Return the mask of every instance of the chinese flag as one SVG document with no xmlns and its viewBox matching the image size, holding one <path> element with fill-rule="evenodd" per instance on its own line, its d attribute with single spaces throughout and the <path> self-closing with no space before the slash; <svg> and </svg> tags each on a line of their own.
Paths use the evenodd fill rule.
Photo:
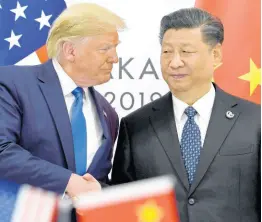
<svg viewBox="0 0 262 222">
<path fill-rule="evenodd" d="M 174 190 L 174 182 L 168 177 L 160 177 L 162 178 L 152 179 L 111 187 L 106 189 L 100 193 L 87 194 L 86 196 L 82 196 L 76 205 L 77 219 L 78 222 L 179 222 Z"/>
<path fill-rule="evenodd" d="M 260 16 L 261 12 L 261 5 L 260 0 L 254 0 L 250 1 L 246 0 L 196 0 L 196 7 L 201 8 L 220 18 L 224 25 L 225 39 L 223 45 L 223 63 L 215 70 L 214 79 L 215 83 L 227 92 L 234 95 L 260 104 L 261 100 L 261 59 L 260 55 L 261 43 L 261 20 Z"/>
</svg>

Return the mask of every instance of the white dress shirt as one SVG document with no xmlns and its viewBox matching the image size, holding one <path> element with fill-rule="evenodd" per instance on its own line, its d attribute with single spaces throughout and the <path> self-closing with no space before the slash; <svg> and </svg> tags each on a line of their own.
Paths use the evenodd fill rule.
<svg viewBox="0 0 262 222">
<path fill-rule="evenodd" d="M 87 161 L 86 168 L 87 170 L 91 163 L 96 152 L 101 145 L 102 141 L 103 132 L 99 117 L 92 97 L 89 92 L 88 88 L 83 88 L 84 92 L 83 99 L 83 113 L 86 120 L 87 138 Z M 58 76 L 62 89 L 66 105 L 70 120 L 71 120 L 71 108 L 75 99 L 75 98 L 72 92 L 77 86 L 73 80 L 67 75 L 61 66 L 57 61 L 58 60 L 53 59 L 53 63 L 56 73 L 57 71 Z"/>
<path fill-rule="evenodd" d="M 212 85 L 208 93 L 195 102 L 192 106 L 197 112 L 197 113 L 194 118 L 194 119 L 196 123 L 199 127 L 201 135 L 201 144 L 203 148 L 203 146 L 208 126 L 211 115 L 214 102 L 215 98 L 215 90 L 213 84 Z M 188 118 L 186 114 L 184 112 L 185 110 L 189 105 L 175 97 L 176 96 L 172 95 L 173 107 L 176 125 L 179 141 L 180 142 L 182 141 L 181 140 L 183 128 Z"/>
</svg>

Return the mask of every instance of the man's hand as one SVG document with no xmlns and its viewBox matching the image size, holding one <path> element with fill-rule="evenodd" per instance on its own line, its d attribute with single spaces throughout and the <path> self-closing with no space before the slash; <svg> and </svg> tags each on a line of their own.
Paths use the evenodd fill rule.
<svg viewBox="0 0 262 222">
<path fill-rule="evenodd" d="M 91 174 L 87 173 L 86 174 L 82 176 L 86 181 L 88 181 L 89 184 L 92 191 L 99 191 L 101 190 L 101 186 L 100 184 Z"/>
<path fill-rule="evenodd" d="M 101 190 L 101 186 L 97 180 L 91 175 L 89 174 L 85 174 L 84 176 L 80 176 L 72 173 L 67 186 L 66 191 L 68 195 L 72 198 L 76 198 L 75 197 L 80 195 L 91 191 L 97 191 Z"/>
</svg>

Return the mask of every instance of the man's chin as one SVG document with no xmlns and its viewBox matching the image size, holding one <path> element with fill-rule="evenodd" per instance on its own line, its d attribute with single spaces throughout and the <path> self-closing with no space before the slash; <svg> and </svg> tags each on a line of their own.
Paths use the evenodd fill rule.
<svg viewBox="0 0 262 222">
<path fill-rule="evenodd" d="M 186 92 L 190 90 L 191 88 L 192 87 L 188 84 L 184 83 L 175 83 L 177 84 L 171 83 L 173 84 L 168 84 L 171 91 L 176 92 L 180 92 L 178 93 L 182 92 Z"/>
<path fill-rule="evenodd" d="M 109 74 L 105 76 L 103 80 L 104 82 L 104 83 L 109 81 L 111 78 L 110 72 Z"/>
<path fill-rule="evenodd" d="M 98 80 L 96 85 L 99 85 L 109 82 L 110 78 L 111 80 L 111 75 L 110 74 L 109 75 L 103 76 L 103 79 L 102 77 L 99 81 Z"/>
</svg>

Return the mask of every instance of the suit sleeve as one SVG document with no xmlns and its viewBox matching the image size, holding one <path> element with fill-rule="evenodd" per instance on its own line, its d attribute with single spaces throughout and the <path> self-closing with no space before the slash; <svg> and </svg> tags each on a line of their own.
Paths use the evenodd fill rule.
<svg viewBox="0 0 262 222">
<path fill-rule="evenodd" d="M 35 186 L 61 194 L 64 192 L 72 172 L 64 168 L 33 156 L 26 148 L 19 145 L 21 130 L 23 126 L 23 114 L 22 105 L 19 101 L 19 98 L 14 84 L 10 81 L 3 82 L 0 78 L 0 178 L 20 184 L 28 184 Z"/>
<path fill-rule="evenodd" d="M 113 185 L 118 184 L 130 182 L 135 180 L 135 176 L 134 172 L 131 148 L 129 138 L 127 127 L 125 121 L 124 117 L 121 121 L 120 126 L 117 145 L 114 159 L 113 163 L 112 174 L 111 184 Z"/>
</svg>

